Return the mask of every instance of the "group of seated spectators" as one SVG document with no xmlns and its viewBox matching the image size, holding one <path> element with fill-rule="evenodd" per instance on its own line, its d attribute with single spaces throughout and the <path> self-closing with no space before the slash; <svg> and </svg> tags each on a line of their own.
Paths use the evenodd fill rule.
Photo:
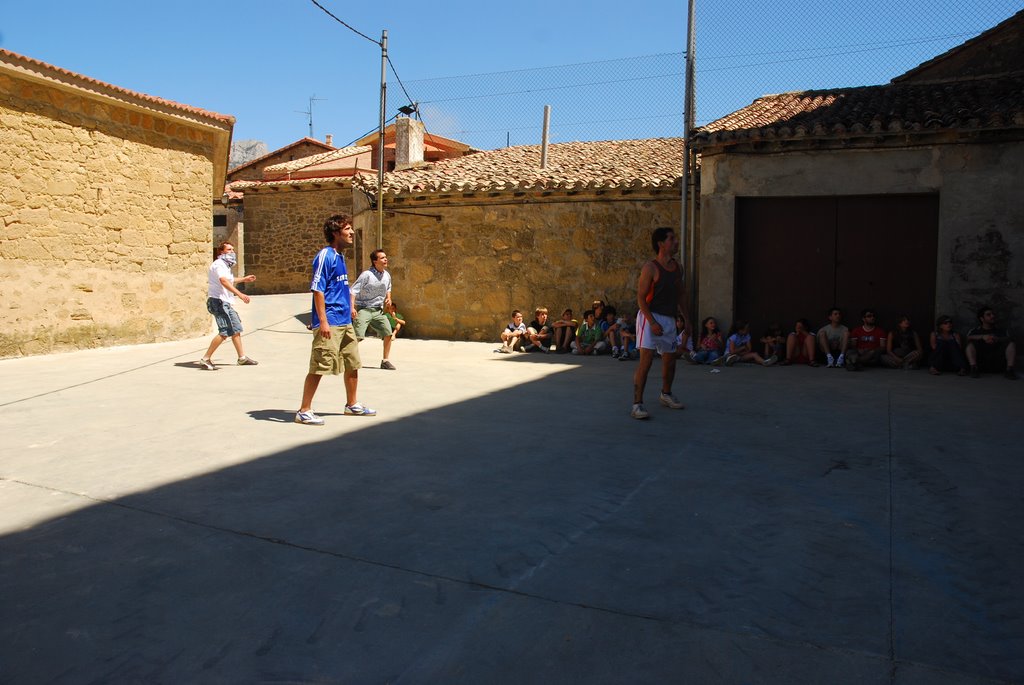
<svg viewBox="0 0 1024 685">
<path fill-rule="evenodd" d="M 727 335 L 723 335 L 714 317 L 705 317 L 695 337 L 688 336 L 683 318 L 677 317 L 677 355 L 693 364 L 732 365 L 738 362 L 756 363 L 764 366 L 801 364 L 859 371 L 871 366 L 912 369 L 925 365 L 933 376 L 949 371 L 978 378 L 982 372 L 1002 373 L 1006 379 L 1017 380 L 1014 365 L 1016 350 L 1010 330 L 998 324 L 993 308 L 983 307 L 977 312 L 978 324 L 962 336 L 954 330 L 952 316 L 941 315 L 926 338 L 915 329 L 909 316 L 900 315 L 890 333 L 877 324 L 876 312 L 869 308 L 861 311 L 861 324 L 850 330 L 844 323 L 842 309 L 834 307 L 829 310 L 827 320 L 816 332 L 806 318 L 797 320 L 791 332 L 784 334 L 781 325 L 770 324 L 757 345 L 753 342 L 748 322 L 736 320 Z M 512 320 L 501 333 L 502 346 L 495 352 L 510 353 L 517 350 L 594 355 L 609 353 L 621 361 L 635 359 L 635 316 L 619 316 L 614 308 L 597 299 L 579 322 L 567 308 L 559 320 L 550 321 L 547 308 L 539 307 L 529 325 L 524 324 L 520 310 L 513 311 Z"/>
<path fill-rule="evenodd" d="M 565 309 L 559 320 L 550 320 L 547 307 L 538 307 L 530 324 L 526 326 L 521 310 L 513 310 L 511 321 L 500 334 L 502 344 L 495 352 L 508 354 L 515 351 L 586 355 L 600 355 L 608 353 L 615 359 L 626 361 L 637 358 L 635 343 L 635 316 L 619 316 L 615 308 L 595 299 L 591 308 L 584 311 L 581 319 L 576 319 L 572 309 Z"/>
<path fill-rule="evenodd" d="M 860 371 L 869 366 L 912 369 L 925 365 L 933 376 L 948 371 L 977 378 L 983 372 L 1002 373 L 1007 379 L 1016 380 L 1014 365 L 1016 351 L 1010 330 L 997 324 L 995 312 L 991 307 L 983 307 L 977 312 L 978 324 L 963 337 L 955 331 L 952 316 L 938 316 L 934 329 L 925 338 L 915 329 L 909 316 L 900 315 L 890 333 L 876 323 L 877 313 L 871 308 L 862 310 L 860 325 L 852 329 L 843 324 L 843 311 L 833 306 L 828 313 L 828 320 L 815 332 L 806 318 L 796 321 L 791 332 L 784 336 L 780 325 L 770 324 L 760 340 L 763 355 L 754 347 L 746 321 L 735 321 L 728 337 L 723 337 L 713 316 L 704 319 L 695 340 L 686 342 L 690 362 L 731 365 L 737 362 L 755 362 L 766 366 L 800 364 Z"/>
</svg>

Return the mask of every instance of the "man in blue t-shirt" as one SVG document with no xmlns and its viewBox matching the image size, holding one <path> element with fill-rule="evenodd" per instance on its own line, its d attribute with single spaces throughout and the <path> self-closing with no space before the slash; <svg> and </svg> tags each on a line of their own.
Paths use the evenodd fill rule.
<svg viewBox="0 0 1024 685">
<path fill-rule="evenodd" d="M 315 331 L 308 374 L 305 378 L 301 405 L 295 417 L 295 422 L 310 425 L 323 425 L 323 419 L 312 412 L 311 403 L 323 375 L 337 375 L 343 371 L 346 394 L 345 415 L 372 416 L 377 412 L 359 403 L 357 399 L 358 370 L 361 366 L 357 340 L 352 323 L 353 297 L 349 287 L 346 265 L 343 255 L 339 251 L 354 244 L 354 232 L 350 216 L 340 214 L 328 217 L 323 226 L 325 240 L 328 244 L 314 257 L 312 279 L 310 289 L 312 293 L 312 319 L 310 328 Z"/>
</svg>

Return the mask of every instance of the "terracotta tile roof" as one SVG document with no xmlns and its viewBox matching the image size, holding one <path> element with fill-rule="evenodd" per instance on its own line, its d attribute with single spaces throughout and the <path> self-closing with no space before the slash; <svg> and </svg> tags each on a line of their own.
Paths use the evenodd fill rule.
<svg viewBox="0 0 1024 685">
<path fill-rule="evenodd" d="M 320 147 L 327 151 L 331 151 L 335 150 L 334 146 L 328 144 L 310 137 L 305 137 L 299 140 L 254 159 L 239 165 L 229 170 L 228 173 L 233 174 L 245 168 L 256 165 L 269 158 L 286 152 L 291 149 L 300 145 L 305 144 L 315 145 Z"/>
<path fill-rule="evenodd" d="M 297 179 L 288 179 L 257 181 L 235 181 L 227 184 L 226 189 L 230 192 L 243 193 L 247 190 L 265 188 L 333 185 L 338 186 L 347 186 L 351 184 L 353 176 L 330 176 L 328 177 L 321 177 Z"/>
<path fill-rule="evenodd" d="M 218 113 L 130 90 L 89 77 L 31 58 L 0 48 L 0 60 L 24 71 L 44 75 L 59 75 L 64 81 L 72 83 L 84 89 L 107 94 L 127 96 L 133 99 L 160 105 L 172 109 L 233 125 L 236 121 L 233 116 Z"/>
<path fill-rule="evenodd" d="M 920 81 L 937 72 L 946 72 L 949 78 L 1014 72 L 1024 68 L 1021 60 L 1024 50 L 1020 38 L 1021 31 L 1024 30 L 1024 9 L 997 25 L 892 79 L 892 82 L 911 81 Z"/>
<path fill-rule="evenodd" d="M 911 135 L 950 131 L 971 131 L 1013 129 L 1024 129 L 1024 76 L 1018 74 L 968 80 L 921 83 L 895 83 L 885 85 L 785 93 L 761 97 L 748 106 L 694 131 L 693 138 L 695 149 L 717 144 L 822 139 L 846 139 L 861 136 Z"/>
<path fill-rule="evenodd" d="M 682 175 L 684 142 L 682 138 L 559 143 L 549 145 L 546 169 L 540 169 L 541 145 L 519 146 L 487 151 L 384 174 L 384 192 L 391 195 L 484 191 L 619 189 L 632 188 L 666 188 L 677 184 Z M 370 173 L 355 178 L 354 186 L 368 192 L 376 192 L 378 178 Z"/>
<path fill-rule="evenodd" d="M 264 173 L 281 173 L 294 172 L 308 167 L 338 160 L 355 155 L 372 151 L 371 146 L 350 146 L 289 161 L 268 166 L 264 168 Z"/>
</svg>

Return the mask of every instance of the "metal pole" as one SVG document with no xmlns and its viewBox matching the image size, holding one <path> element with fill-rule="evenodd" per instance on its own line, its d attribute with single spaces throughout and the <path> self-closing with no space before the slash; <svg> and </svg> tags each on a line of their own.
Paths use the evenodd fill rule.
<svg viewBox="0 0 1024 685">
<path fill-rule="evenodd" d="M 541 151 L 541 161 L 540 166 L 542 169 L 546 168 L 548 149 L 550 113 L 551 109 L 550 105 L 545 105 L 543 112 L 542 144 Z"/>
<path fill-rule="evenodd" d="M 691 163 L 692 154 L 690 135 L 695 126 L 695 0 L 688 0 L 688 16 L 684 108 L 684 148 L 682 188 L 680 255 L 680 262 L 684 267 L 690 295 L 690 317 L 695 316 L 697 295 L 696 288 L 696 240 L 695 209 L 696 199 L 694 190 L 693 167 Z M 687 323 L 692 327 L 693 321 Z"/>
<path fill-rule="evenodd" d="M 386 95 L 387 36 L 387 30 L 382 30 L 381 49 L 382 53 L 381 66 L 380 109 L 379 113 L 378 168 L 377 215 L 377 249 L 383 249 L 382 243 L 383 227 L 383 197 L 384 171 L 385 123 Z"/>
</svg>

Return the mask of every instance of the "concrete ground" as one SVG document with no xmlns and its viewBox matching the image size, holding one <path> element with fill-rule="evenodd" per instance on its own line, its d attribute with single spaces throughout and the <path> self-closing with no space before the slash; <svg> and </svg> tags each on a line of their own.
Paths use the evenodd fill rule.
<svg viewBox="0 0 1024 685">
<path fill-rule="evenodd" d="M 259 367 L 237 367 L 229 345 L 214 357 L 226 365 L 213 373 L 194 367 L 208 338 L 0 361 L 0 683 L 892 683 L 907 684 L 1024 682 L 1024 382 L 875 369 L 856 374 L 821 368 L 681 367 L 675 386 L 687 410 L 673 411 L 656 405 L 657 370 L 648 385 L 649 422 L 629 419 L 632 362 L 550 355 L 497 355 L 492 344 L 398 339 L 392 355 L 398 371 L 380 371 L 380 342 L 364 341 L 359 399 L 379 410 L 378 417 L 344 417 L 341 379 L 325 378 L 314 405 L 327 424 L 317 428 L 292 423 L 308 358 L 307 295 L 262 296 L 239 308 L 249 332 L 243 340 Z"/>
</svg>

